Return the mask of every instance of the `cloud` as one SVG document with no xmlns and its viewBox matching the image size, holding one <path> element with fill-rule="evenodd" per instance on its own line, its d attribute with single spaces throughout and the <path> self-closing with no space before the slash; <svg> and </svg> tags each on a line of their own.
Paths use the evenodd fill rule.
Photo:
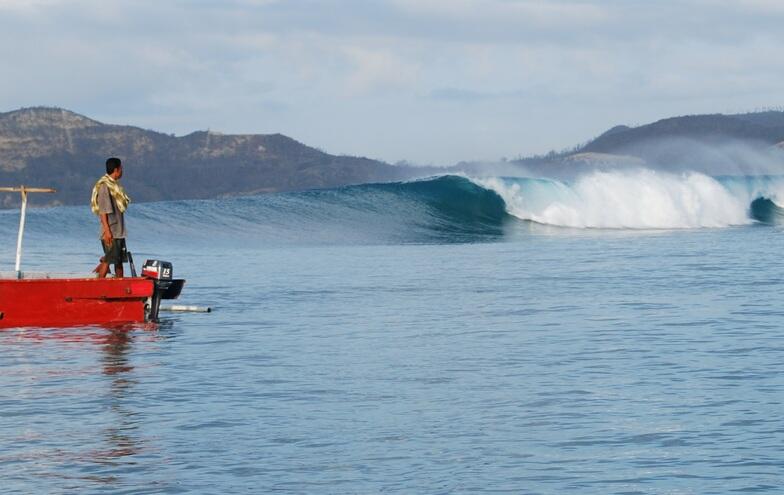
<svg viewBox="0 0 784 495">
<path fill-rule="evenodd" d="M 378 90 L 392 89 L 409 87 L 415 83 L 419 69 L 417 64 L 409 62 L 393 53 L 386 51 L 373 50 L 355 46 L 350 46 L 343 49 L 354 67 L 347 79 L 348 88 L 351 94 L 356 93 L 366 93 Z"/>
<path fill-rule="evenodd" d="M 446 87 L 435 89 L 429 93 L 428 97 L 437 100 L 451 101 L 471 103 L 494 99 L 511 99 L 524 97 L 525 93 L 521 91 L 493 92 L 484 92 L 455 88 Z"/>
<path fill-rule="evenodd" d="M 411 14 L 422 15 L 449 22 L 459 21 L 473 24 L 490 23 L 494 26 L 511 24 L 515 25 L 521 30 L 533 27 L 537 29 L 548 28 L 583 26 L 594 26 L 608 20 L 610 16 L 604 7 L 590 3 L 565 1 L 559 2 L 488 0 L 391 0 L 391 4 Z"/>
<path fill-rule="evenodd" d="M 60 0 L 0 0 L 0 12 L 4 11 L 9 12 L 28 13 L 37 11 L 48 6 L 57 4 Z"/>
<path fill-rule="evenodd" d="M 0 0 L 0 57 L 5 61 L 0 86 L 0 111 L 38 104 L 60 105 L 100 119 L 181 133 L 207 127 L 228 132 L 282 132 L 327 150 L 385 158 L 441 163 L 469 159 L 539 153 L 571 146 L 620 123 L 640 123 L 676 114 L 738 110 L 780 104 L 784 70 L 777 62 L 784 39 L 782 2 L 759 0 L 554 0 L 548 1 L 510 0 L 173 0 L 165 3 L 152 0 Z"/>
<path fill-rule="evenodd" d="M 726 9 L 736 9 L 740 11 L 768 14 L 773 14 L 784 15 L 784 3 L 778 0 L 704 0 L 704 3 L 715 8 Z"/>
</svg>

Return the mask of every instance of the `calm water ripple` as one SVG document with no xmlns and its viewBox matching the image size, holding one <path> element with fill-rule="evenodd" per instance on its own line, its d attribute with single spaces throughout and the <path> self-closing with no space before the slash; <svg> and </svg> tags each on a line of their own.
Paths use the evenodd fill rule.
<svg viewBox="0 0 784 495">
<path fill-rule="evenodd" d="M 5 493 L 528 493 L 532 494 L 779 493 L 784 485 L 784 407 L 784 300 L 780 229 L 747 227 L 734 229 L 649 233 L 601 232 L 527 236 L 509 243 L 271 247 L 262 244 L 219 248 L 198 239 L 187 245 L 142 237 L 134 241 L 152 253 L 170 254 L 177 273 L 188 278 L 184 301 L 214 306 L 214 313 L 170 315 L 158 329 L 17 329 L 0 332 L 0 470 Z M 90 266 L 93 244 L 69 237 L 71 255 L 31 252 L 35 264 Z"/>
</svg>

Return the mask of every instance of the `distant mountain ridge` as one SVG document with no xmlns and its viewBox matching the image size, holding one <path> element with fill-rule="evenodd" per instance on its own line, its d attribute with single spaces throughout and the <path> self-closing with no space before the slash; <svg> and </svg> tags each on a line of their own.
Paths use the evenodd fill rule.
<svg viewBox="0 0 784 495">
<path fill-rule="evenodd" d="M 584 152 L 615 153 L 647 141 L 659 140 L 663 138 L 686 138 L 708 143 L 729 139 L 752 141 L 773 145 L 784 141 L 784 112 L 774 111 L 733 115 L 716 114 L 673 117 L 637 127 L 616 126 L 590 142 L 579 151 Z"/>
<path fill-rule="evenodd" d="M 691 115 L 667 118 L 648 124 L 637 126 L 617 125 L 585 144 L 560 153 L 552 152 L 547 155 L 519 158 L 511 163 L 537 173 L 568 176 L 587 169 L 608 169 L 645 166 L 663 170 L 693 170 L 713 174 L 749 174 L 784 171 L 784 111 L 770 110 L 758 112 L 728 115 L 721 114 Z"/>
<path fill-rule="evenodd" d="M 38 197 L 30 200 L 36 204 L 88 204 L 91 187 L 104 171 L 104 162 L 109 155 L 123 158 L 126 170 L 123 182 L 135 201 L 212 198 L 221 196 L 335 187 L 350 184 L 396 180 L 414 175 L 416 170 L 361 157 L 335 156 L 305 145 L 281 134 L 261 135 L 234 135 L 200 131 L 179 137 L 130 126 L 105 124 L 64 109 L 45 107 L 33 107 L 0 114 L 0 185 L 25 185 L 55 187 L 58 191 L 57 197 Z M 0 206 L 12 206 L 18 203 L 18 197 L 3 194 L 0 198 Z"/>
</svg>

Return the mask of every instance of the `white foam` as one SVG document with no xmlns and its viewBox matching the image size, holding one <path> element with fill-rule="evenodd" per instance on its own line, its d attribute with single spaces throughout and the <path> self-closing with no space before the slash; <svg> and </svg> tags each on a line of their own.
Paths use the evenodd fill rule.
<svg viewBox="0 0 784 495">
<path fill-rule="evenodd" d="M 647 169 L 638 169 L 629 171 L 593 172 L 580 177 L 570 184 L 548 180 L 518 181 L 494 178 L 475 180 L 481 185 L 497 192 L 505 200 L 508 212 L 519 218 L 549 225 L 582 228 L 655 229 L 717 228 L 752 223 L 747 214 L 749 199 L 737 196 L 712 177 L 698 173 L 670 174 Z"/>
</svg>

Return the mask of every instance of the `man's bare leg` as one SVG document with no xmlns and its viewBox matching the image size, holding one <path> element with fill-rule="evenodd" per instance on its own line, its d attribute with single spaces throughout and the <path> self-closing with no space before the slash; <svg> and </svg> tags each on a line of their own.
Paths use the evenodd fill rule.
<svg viewBox="0 0 784 495">
<path fill-rule="evenodd" d="M 115 264 L 115 277 L 118 278 L 123 278 L 124 274 L 124 271 L 122 263 L 118 264 Z M 108 268 L 108 263 L 107 266 Z"/>
<path fill-rule="evenodd" d="M 99 264 L 95 267 L 93 271 L 94 273 L 98 273 L 100 268 L 102 264 L 105 264 L 105 257 L 102 256 L 100 259 Z"/>
<path fill-rule="evenodd" d="M 98 276 L 98 278 L 105 278 L 107 274 L 109 271 L 109 264 L 104 262 L 101 262 L 96 269 Z"/>
</svg>

